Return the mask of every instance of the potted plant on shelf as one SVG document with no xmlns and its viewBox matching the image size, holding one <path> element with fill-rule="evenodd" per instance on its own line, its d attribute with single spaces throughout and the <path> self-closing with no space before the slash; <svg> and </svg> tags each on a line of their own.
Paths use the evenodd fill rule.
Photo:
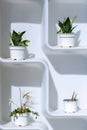
<svg viewBox="0 0 87 130">
<path fill-rule="evenodd" d="M 26 45 L 27 47 L 30 41 L 28 40 L 23 40 L 22 36 L 25 34 L 25 31 L 21 32 L 17 32 L 13 30 L 13 31 L 14 32 L 10 33 L 11 43 L 9 44 L 10 54 L 10 58 L 16 60 L 22 60 L 26 58 Z"/>
<path fill-rule="evenodd" d="M 74 91 L 71 98 L 72 99 L 64 99 L 63 101 L 64 107 L 64 111 L 67 113 L 73 113 L 78 111 L 78 99 L 76 99 L 77 95 Z"/>
<path fill-rule="evenodd" d="M 73 27 L 73 22 L 75 21 L 76 17 L 77 16 L 73 17 L 72 19 L 68 18 L 70 17 L 64 18 L 63 22 L 59 21 L 58 22 L 56 25 L 57 29 L 58 41 L 58 45 L 61 47 L 69 47 L 67 48 L 71 47 L 74 47 L 75 45 L 75 34 L 73 33 L 73 29 L 74 30 L 76 26 Z"/>
<path fill-rule="evenodd" d="M 30 109 L 30 105 L 29 102 L 30 98 L 30 94 L 31 93 L 27 92 L 23 94 L 22 93 L 20 88 L 19 87 L 20 99 L 20 105 L 16 104 L 12 99 L 9 99 L 9 103 L 12 104 L 16 105 L 17 108 L 12 111 L 11 110 L 10 117 L 12 117 L 12 120 L 16 126 L 25 126 L 29 124 L 29 115 L 30 113 L 34 114 L 37 119 L 37 116 L 39 116 L 38 112 L 35 112 Z"/>
</svg>

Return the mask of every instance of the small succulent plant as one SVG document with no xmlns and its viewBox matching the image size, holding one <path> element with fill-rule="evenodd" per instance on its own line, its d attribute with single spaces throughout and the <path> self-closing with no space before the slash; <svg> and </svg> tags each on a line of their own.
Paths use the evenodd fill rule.
<svg viewBox="0 0 87 130">
<path fill-rule="evenodd" d="M 30 41 L 31 40 L 23 40 L 22 36 L 25 34 L 25 31 L 21 32 L 17 32 L 13 30 L 13 31 L 14 32 L 10 33 L 11 43 L 8 45 L 13 46 L 28 46 L 28 45 Z"/>
</svg>

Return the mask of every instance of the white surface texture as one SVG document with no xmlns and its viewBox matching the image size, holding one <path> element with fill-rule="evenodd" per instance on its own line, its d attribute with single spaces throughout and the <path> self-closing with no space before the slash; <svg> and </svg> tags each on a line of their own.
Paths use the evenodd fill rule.
<svg viewBox="0 0 87 130">
<path fill-rule="evenodd" d="M 18 129 L 41 130 L 87 130 L 87 35 L 87 0 L 75 0 L 71 1 L 67 0 L 11 0 L 0 0 L 0 129 Z M 38 119 L 32 122 L 26 127 L 17 127 L 12 123 L 9 117 L 9 112 L 15 108 L 15 105 L 9 106 L 8 99 L 12 98 L 19 103 L 18 96 L 18 89 L 20 88 L 24 91 L 31 91 L 33 107 L 32 109 L 34 109 L 39 112 L 40 117 L 39 115 Z M 62 48 L 57 46 L 57 37 L 55 24 L 60 20 L 67 16 L 72 17 L 77 16 L 75 23 L 77 26 L 75 30 L 76 36 L 76 47 L 68 48 Z M 29 39 L 30 43 L 27 49 L 28 57 L 24 60 L 12 60 L 9 53 L 10 33 L 11 30 L 20 31 L 26 31 L 25 36 L 24 34 L 24 39 Z M 74 113 L 65 113 L 63 109 L 63 100 L 71 97 L 74 90 L 77 94 L 79 105 L 79 110 Z"/>
</svg>

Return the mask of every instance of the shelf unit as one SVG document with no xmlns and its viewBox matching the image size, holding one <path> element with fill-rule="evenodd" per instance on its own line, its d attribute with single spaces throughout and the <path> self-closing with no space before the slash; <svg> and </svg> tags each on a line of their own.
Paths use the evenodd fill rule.
<svg viewBox="0 0 87 130">
<path fill-rule="evenodd" d="M 87 51 L 87 44 L 86 40 L 87 28 L 87 19 L 86 14 L 87 10 L 86 5 L 87 7 L 87 2 L 83 0 L 72 1 L 68 0 L 14 0 L 16 1 L 10 0 L 0 0 L 0 96 L 0 129 L 18 129 L 41 130 L 55 130 L 59 129 L 64 130 L 71 130 L 75 129 L 80 130 L 87 130 L 87 105 L 86 101 L 87 97 L 87 55 L 86 57 Z M 37 121 L 32 123 L 28 126 L 24 127 L 17 127 L 13 125 L 8 116 L 11 108 L 12 110 L 14 107 L 9 108 L 7 100 L 9 96 L 15 99 L 14 91 L 16 94 L 19 87 L 21 87 L 25 91 L 30 89 L 35 97 L 35 100 L 39 104 L 34 106 L 40 114 L 40 116 Z M 76 31 L 77 37 L 77 42 L 78 46 L 71 48 L 59 48 L 57 44 L 56 27 L 55 25 L 58 19 L 61 19 L 67 16 L 71 17 L 77 15 L 76 24 L 78 24 Z M 9 32 L 13 30 L 13 29 L 17 31 L 26 31 L 25 39 L 30 39 L 31 43 L 28 48 L 29 54 L 33 53 L 33 57 L 29 57 L 28 59 L 22 60 L 11 60 L 9 57 Z M 63 99 L 70 97 L 74 89 L 78 95 L 80 109 L 78 112 L 70 114 L 64 112 L 63 107 Z"/>
</svg>

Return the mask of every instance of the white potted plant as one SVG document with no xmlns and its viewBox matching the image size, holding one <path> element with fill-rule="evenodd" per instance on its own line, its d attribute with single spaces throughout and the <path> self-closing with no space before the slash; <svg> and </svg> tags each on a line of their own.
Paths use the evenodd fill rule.
<svg viewBox="0 0 87 130">
<path fill-rule="evenodd" d="M 21 32 L 17 32 L 13 30 L 13 31 L 14 32 L 10 33 L 11 43 L 9 44 L 10 54 L 10 58 L 16 60 L 24 60 L 26 57 L 26 48 L 28 45 L 30 41 L 28 40 L 23 40 L 22 36 L 24 35 L 25 31 Z"/>
<path fill-rule="evenodd" d="M 73 31 L 76 26 L 73 27 L 73 22 L 75 21 L 76 17 L 76 16 L 71 19 L 69 17 L 65 18 L 64 18 L 63 22 L 59 21 L 58 22 L 56 25 L 57 29 L 58 42 L 58 46 L 61 47 L 66 47 L 64 48 L 69 47 L 67 48 L 71 47 L 74 47 L 75 45 L 75 33 L 73 33 Z"/>
<path fill-rule="evenodd" d="M 77 112 L 79 107 L 78 106 L 78 99 L 76 99 L 77 95 L 74 91 L 71 98 L 72 99 L 65 99 L 63 100 L 64 110 L 66 113 L 73 113 Z"/>
<path fill-rule="evenodd" d="M 30 98 L 30 94 L 31 93 L 27 92 L 23 94 L 22 93 L 20 88 L 19 87 L 20 99 L 20 105 L 16 104 L 12 99 L 9 99 L 9 103 L 12 104 L 16 105 L 17 108 L 12 111 L 11 110 L 10 116 L 12 120 L 13 123 L 17 126 L 25 126 L 29 124 L 29 119 L 30 113 L 34 114 L 36 119 L 38 115 L 39 116 L 38 112 L 35 112 L 30 109 L 30 105 L 29 102 Z"/>
</svg>

